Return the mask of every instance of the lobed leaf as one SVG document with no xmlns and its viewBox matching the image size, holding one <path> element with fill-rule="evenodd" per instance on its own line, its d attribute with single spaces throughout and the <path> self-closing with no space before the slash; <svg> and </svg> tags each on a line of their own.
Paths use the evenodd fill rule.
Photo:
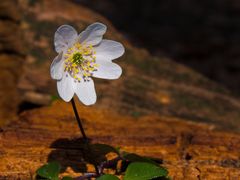
<svg viewBox="0 0 240 180">
<path fill-rule="evenodd" d="M 59 180 L 58 175 L 59 177 L 60 169 L 60 165 L 56 162 L 51 162 L 49 163 L 45 165 L 44 165 L 37 170 L 37 175 L 39 175 L 41 177 L 46 178 L 50 180 Z"/>
<path fill-rule="evenodd" d="M 124 177 L 124 180 L 149 180 L 155 178 L 162 177 L 166 177 L 168 173 L 166 169 L 163 168 L 150 163 L 142 162 L 134 162 L 129 165 L 126 171 L 126 173 Z"/>
<path fill-rule="evenodd" d="M 106 175 L 103 175 L 96 179 L 97 180 L 119 180 L 119 178 L 113 175 L 109 174 L 104 174 Z"/>
<path fill-rule="evenodd" d="M 149 158 L 137 155 L 138 154 L 131 153 L 127 153 L 125 152 L 123 156 L 124 158 L 125 159 L 132 162 L 145 162 L 153 164 L 158 166 L 158 163 L 157 163 Z"/>
</svg>

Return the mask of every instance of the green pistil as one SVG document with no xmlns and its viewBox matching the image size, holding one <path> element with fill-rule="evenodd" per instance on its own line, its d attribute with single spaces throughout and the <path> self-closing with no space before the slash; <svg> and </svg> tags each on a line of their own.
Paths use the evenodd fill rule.
<svg viewBox="0 0 240 180">
<path fill-rule="evenodd" d="M 78 52 L 74 54 L 72 58 L 73 58 L 73 63 L 79 65 L 84 61 L 84 59 L 81 53 Z"/>
</svg>

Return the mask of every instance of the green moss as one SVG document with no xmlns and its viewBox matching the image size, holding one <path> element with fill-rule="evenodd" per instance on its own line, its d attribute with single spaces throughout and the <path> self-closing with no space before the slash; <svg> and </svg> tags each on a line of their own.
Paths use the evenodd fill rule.
<svg viewBox="0 0 240 180">
<path fill-rule="evenodd" d="M 132 117 L 137 118 L 141 117 L 143 114 L 142 112 L 138 111 L 132 111 L 131 114 Z"/>
<path fill-rule="evenodd" d="M 39 48 L 33 47 L 29 50 L 31 55 L 36 58 L 37 61 L 36 62 L 37 66 L 39 64 L 42 64 L 47 58 L 47 57 L 43 49 Z"/>
<path fill-rule="evenodd" d="M 131 64 L 138 69 L 139 69 L 140 72 L 145 74 L 146 75 L 153 76 L 157 78 L 168 79 L 175 82 L 181 82 L 192 81 L 190 74 L 187 71 L 186 73 L 178 72 L 178 68 L 176 64 L 169 60 L 157 58 L 158 57 L 151 57 L 153 56 L 145 57 L 139 56 L 139 57 L 135 54 L 133 52 L 127 51 L 126 60 L 126 62 Z"/>
<path fill-rule="evenodd" d="M 135 77 L 137 76 L 129 78 L 124 82 L 126 88 L 124 89 L 127 89 L 131 91 L 134 91 L 135 93 L 144 95 L 148 89 L 149 89 L 151 85 L 152 86 L 152 84 L 150 84 L 150 82 L 143 78 L 139 77 Z"/>
<path fill-rule="evenodd" d="M 215 125 L 220 127 L 224 129 L 231 128 L 235 128 L 233 129 L 239 128 L 238 121 L 240 114 L 238 108 L 239 107 L 234 106 L 231 102 L 222 98 L 209 98 L 199 95 L 193 95 L 188 93 L 189 94 L 175 90 L 171 92 L 174 100 L 172 107 L 171 107 L 177 116 L 191 119 L 191 120 L 209 123 L 214 123 Z"/>
<path fill-rule="evenodd" d="M 217 84 L 206 78 L 202 75 L 188 68 L 178 64 L 173 61 L 170 60 L 165 58 L 159 58 L 146 55 L 139 55 L 134 52 L 130 50 L 126 50 L 125 62 L 126 62 L 132 65 L 138 69 L 140 73 L 144 73 L 144 75 L 151 76 L 151 77 L 165 80 L 169 81 L 173 83 L 179 83 L 194 86 L 198 86 L 196 87 L 207 89 L 211 91 L 220 93 L 229 94 L 229 92 L 223 87 Z"/>
<path fill-rule="evenodd" d="M 174 102 L 180 107 L 184 107 L 190 109 L 188 110 L 195 109 L 199 109 L 199 110 L 207 108 L 212 108 L 212 106 L 211 102 L 203 98 L 198 97 L 193 95 L 180 93 L 181 92 L 176 92 L 178 93 L 174 93 L 173 96 Z"/>
<path fill-rule="evenodd" d="M 50 40 L 49 41 L 54 37 L 54 34 L 56 30 L 59 26 L 59 23 L 55 22 L 54 24 L 54 22 L 46 21 L 35 21 L 31 23 L 31 27 L 32 29 L 35 33 L 35 39 L 38 40 L 39 40 L 41 36 L 45 36 L 46 37 Z"/>
<path fill-rule="evenodd" d="M 43 36 L 51 40 L 52 41 L 54 34 L 58 27 L 62 25 L 68 23 L 66 24 L 73 26 L 78 30 L 80 29 L 76 27 L 80 27 L 81 29 L 85 28 L 85 24 L 87 24 L 81 21 L 77 22 L 76 21 L 72 21 L 72 22 L 63 18 L 57 18 L 53 21 L 41 20 L 39 21 L 34 14 L 26 14 L 24 18 L 25 21 L 29 24 L 32 31 L 35 32 L 35 40 L 39 40 L 41 36 Z"/>
<path fill-rule="evenodd" d="M 28 0 L 28 4 L 31 6 L 35 6 L 37 2 L 38 3 L 42 3 L 42 0 Z"/>
<path fill-rule="evenodd" d="M 30 46 L 28 47 L 30 54 L 36 58 L 37 60 L 36 64 L 40 64 L 46 60 L 49 60 L 51 56 L 52 57 L 54 58 L 56 55 L 55 51 L 54 53 L 53 40 L 54 34 L 56 30 L 58 27 L 66 22 L 65 19 L 59 18 L 54 21 L 48 21 L 44 20 L 40 21 L 36 18 L 34 14 L 30 14 L 30 13 L 25 15 L 24 20 L 30 25 L 30 29 L 28 29 L 32 32 L 34 32 L 34 37 L 33 41 L 38 41 L 42 38 L 46 39 L 48 41 L 48 45 L 47 46 L 43 48 L 41 47 L 37 47 L 36 45 Z M 68 22 L 70 25 L 74 23 L 69 22 L 71 23 Z M 32 42 L 28 43 L 31 44 L 31 43 Z"/>
<path fill-rule="evenodd" d="M 161 105 L 161 104 L 151 97 L 147 96 L 149 92 L 155 92 L 157 88 L 157 86 L 153 83 L 146 79 L 140 76 L 133 76 L 135 77 L 130 77 L 124 81 L 124 87 L 125 85 L 124 91 L 122 94 L 122 101 L 129 105 L 131 105 L 130 111 L 130 115 L 134 117 L 142 116 L 143 114 L 147 114 L 143 111 L 154 111 L 158 112 Z M 141 110 L 137 109 L 140 108 Z"/>
<path fill-rule="evenodd" d="M 53 95 L 51 95 L 51 102 L 53 102 L 60 99 L 59 95 L 55 94 Z"/>
<path fill-rule="evenodd" d="M 171 90 L 172 95 L 175 103 L 177 106 L 187 108 L 190 110 L 196 110 L 200 112 L 204 109 L 207 109 L 214 113 L 214 112 L 218 112 L 218 113 L 222 112 L 223 109 L 227 108 L 228 105 L 229 107 L 229 103 L 222 104 L 212 100 L 213 99 L 208 99 L 202 96 L 193 95 L 188 93 L 187 94 L 183 92 L 175 90 Z M 229 109 L 233 108 L 235 107 L 232 107 Z"/>
</svg>

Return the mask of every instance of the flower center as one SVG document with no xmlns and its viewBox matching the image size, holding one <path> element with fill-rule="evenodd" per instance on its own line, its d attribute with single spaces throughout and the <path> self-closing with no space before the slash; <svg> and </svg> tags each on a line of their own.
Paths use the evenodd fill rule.
<svg viewBox="0 0 240 180">
<path fill-rule="evenodd" d="M 74 54 L 72 58 L 73 58 L 73 63 L 77 64 L 75 65 L 80 65 L 84 60 L 84 59 L 81 53 L 78 52 Z"/>
<path fill-rule="evenodd" d="M 95 52 L 92 46 L 90 45 L 84 45 L 79 43 L 75 43 L 72 47 L 68 48 L 67 52 L 64 55 L 65 60 L 64 61 L 64 70 L 66 73 L 67 71 L 69 75 L 75 79 L 75 82 L 81 82 L 82 80 L 87 81 L 89 81 L 93 73 L 93 71 L 97 71 L 98 64 L 96 64 L 96 59 Z"/>
</svg>

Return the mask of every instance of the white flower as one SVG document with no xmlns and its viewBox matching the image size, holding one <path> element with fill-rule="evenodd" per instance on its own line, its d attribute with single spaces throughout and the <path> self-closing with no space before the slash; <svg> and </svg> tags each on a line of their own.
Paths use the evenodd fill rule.
<svg viewBox="0 0 240 180">
<path fill-rule="evenodd" d="M 64 101 L 69 102 L 73 97 L 75 93 L 78 96 L 79 100 L 86 105 L 90 105 L 96 103 L 96 94 L 95 90 L 94 83 L 91 77 L 94 77 L 106 79 L 115 79 L 119 78 L 122 73 L 121 67 L 111 61 L 123 55 L 124 51 L 124 46 L 120 43 L 115 41 L 102 39 L 105 32 L 107 28 L 104 24 L 100 23 L 94 23 L 87 27 L 85 31 L 82 32 L 78 35 L 77 31 L 72 27 L 68 25 L 63 25 L 58 28 L 55 34 L 54 39 L 54 43 L 56 52 L 59 53 L 57 57 L 56 56 L 51 65 L 50 70 L 51 77 L 57 81 L 57 89 L 60 96 Z"/>
</svg>

